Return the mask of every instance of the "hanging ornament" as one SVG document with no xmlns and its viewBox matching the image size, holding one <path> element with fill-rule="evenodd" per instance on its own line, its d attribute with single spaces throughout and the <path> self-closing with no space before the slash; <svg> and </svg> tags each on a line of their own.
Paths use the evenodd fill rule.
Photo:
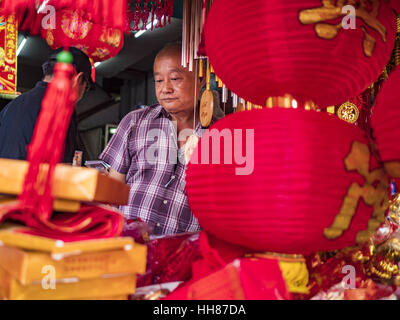
<svg viewBox="0 0 400 320">
<path fill-rule="evenodd" d="M 207 66 L 206 85 L 206 89 L 203 94 L 200 103 L 200 117 L 201 125 L 205 128 L 209 126 L 212 120 L 212 118 L 214 107 L 214 97 L 212 92 L 210 89 L 210 80 L 211 76 L 210 69 L 210 65 L 208 61 L 207 62 Z"/>
<path fill-rule="evenodd" d="M 230 89 L 246 100 L 258 105 L 265 106 L 266 99 L 271 96 L 283 96 L 290 93 L 302 106 L 309 99 L 322 108 L 333 105 L 338 105 L 359 94 L 376 79 L 384 68 L 393 50 L 395 37 L 395 14 L 387 2 L 377 0 L 367 1 L 357 0 L 353 1 L 356 12 L 356 20 L 357 28 L 344 30 L 342 23 L 347 15 L 347 10 L 342 10 L 346 1 L 336 1 L 306 0 L 270 1 L 215 0 L 208 15 L 205 30 L 205 41 L 207 54 L 217 74 Z"/>
<path fill-rule="evenodd" d="M 122 48 L 124 41 L 122 30 L 109 28 L 93 23 L 85 19 L 81 13 L 77 11 L 63 10 L 56 14 L 56 29 L 41 29 L 41 35 L 53 50 L 65 46 L 73 46 L 81 50 L 96 62 L 99 61 L 103 61 L 111 58 L 118 54 Z"/>
<path fill-rule="evenodd" d="M 142 26 L 141 30 L 147 30 L 147 26 L 150 13 L 149 10 L 149 0 L 144 0 L 144 6 L 141 14 Z"/>
<path fill-rule="evenodd" d="M 139 24 L 141 20 L 141 11 L 140 4 L 141 0 L 136 0 L 136 5 L 133 17 L 134 28 L 133 31 L 139 31 Z"/>
<path fill-rule="evenodd" d="M 338 108 L 337 115 L 340 119 L 352 124 L 356 123 L 359 117 L 359 111 L 357 107 L 354 103 L 348 102 L 347 102 L 343 104 Z"/>
</svg>

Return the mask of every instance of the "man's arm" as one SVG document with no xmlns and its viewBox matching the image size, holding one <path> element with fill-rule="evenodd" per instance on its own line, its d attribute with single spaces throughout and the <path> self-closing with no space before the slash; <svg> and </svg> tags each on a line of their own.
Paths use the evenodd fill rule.
<svg viewBox="0 0 400 320">
<path fill-rule="evenodd" d="M 124 174 L 122 174 L 111 168 L 109 170 L 109 177 L 116 179 L 124 183 L 126 183 L 126 175 Z"/>
</svg>

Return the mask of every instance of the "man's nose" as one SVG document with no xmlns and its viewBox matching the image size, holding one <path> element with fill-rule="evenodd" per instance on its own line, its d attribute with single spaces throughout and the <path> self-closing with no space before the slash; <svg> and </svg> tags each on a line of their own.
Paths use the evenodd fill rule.
<svg viewBox="0 0 400 320">
<path fill-rule="evenodd" d="M 165 82 L 164 80 L 164 84 L 162 88 L 162 92 L 165 93 L 171 93 L 173 92 L 173 88 L 172 84 L 170 80 L 166 80 Z"/>
</svg>

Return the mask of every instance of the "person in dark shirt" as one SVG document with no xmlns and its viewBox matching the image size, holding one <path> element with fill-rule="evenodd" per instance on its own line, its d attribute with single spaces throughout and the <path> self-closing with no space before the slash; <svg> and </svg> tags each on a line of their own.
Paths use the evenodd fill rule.
<svg viewBox="0 0 400 320">
<path fill-rule="evenodd" d="M 42 65 L 44 77 L 43 80 L 38 82 L 34 88 L 20 96 L 5 106 L 0 113 L 0 158 L 5 158 L 22 160 L 26 160 L 27 156 L 27 147 L 31 142 L 35 125 L 41 109 L 41 104 L 47 88 L 48 83 L 52 80 L 57 57 L 58 53 L 62 51 L 63 47 L 54 51 L 46 62 Z M 78 86 L 79 92 L 77 102 L 83 97 L 86 91 L 94 86 L 91 76 L 91 64 L 86 54 L 74 47 L 70 47 L 69 50 L 74 57 L 73 65 L 77 73 L 73 78 L 73 86 Z M 74 111 L 67 134 L 65 143 L 64 160 L 65 163 L 72 163 L 77 144 L 77 125 L 76 112 Z"/>
</svg>

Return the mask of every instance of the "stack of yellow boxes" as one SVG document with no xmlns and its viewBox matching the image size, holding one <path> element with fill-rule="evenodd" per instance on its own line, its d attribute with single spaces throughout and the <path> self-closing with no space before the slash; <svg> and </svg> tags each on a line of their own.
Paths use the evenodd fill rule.
<svg viewBox="0 0 400 320">
<path fill-rule="evenodd" d="M 132 238 L 122 237 L 69 242 L 32 235 L 24 233 L 25 226 L 3 223 L 0 227 L 0 299 L 106 299 L 127 299 L 129 295 L 134 293 L 136 286 L 136 275 L 145 272 L 146 264 L 146 247 L 136 243 Z M 56 200 L 54 206 L 55 211 L 73 212 L 78 211 L 82 202 L 126 204 L 129 194 L 129 187 L 122 183 L 101 174 L 96 169 L 78 168 L 58 164 L 53 182 L 53 195 Z M 2 202 L 13 201 L 22 190 L 24 178 L 29 164 L 23 161 L 0 159 L 0 194 L 3 194 Z"/>
</svg>

